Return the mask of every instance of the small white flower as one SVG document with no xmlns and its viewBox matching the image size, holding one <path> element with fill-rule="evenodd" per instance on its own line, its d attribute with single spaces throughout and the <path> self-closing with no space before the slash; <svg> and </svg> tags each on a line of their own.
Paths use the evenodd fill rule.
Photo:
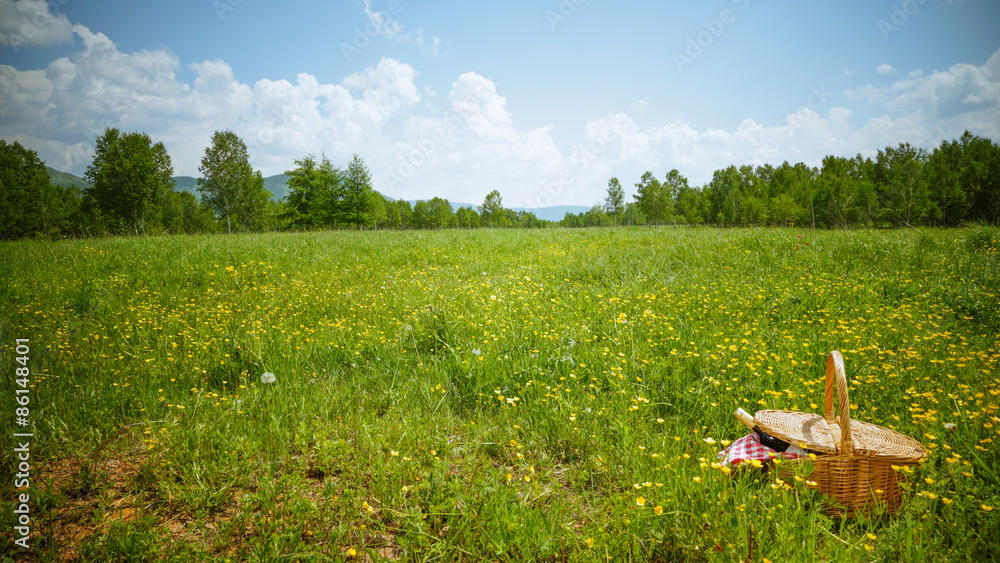
<svg viewBox="0 0 1000 563">
<path fill-rule="evenodd" d="M 474 348 L 472 351 L 472 354 L 477 356 L 481 354 L 481 352 L 478 348 Z"/>
<path fill-rule="evenodd" d="M 261 375 L 261 384 L 270 384 L 275 382 L 276 378 L 274 374 L 270 372 L 266 372 Z"/>
</svg>

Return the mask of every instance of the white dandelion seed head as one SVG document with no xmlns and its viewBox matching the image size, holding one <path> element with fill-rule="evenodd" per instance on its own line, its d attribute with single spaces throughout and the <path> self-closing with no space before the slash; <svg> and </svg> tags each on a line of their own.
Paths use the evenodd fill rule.
<svg viewBox="0 0 1000 563">
<path fill-rule="evenodd" d="M 261 384 L 271 384 L 276 382 L 276 375 L 270 372 L 266 372 L 261 375 Z"/>
</svg>

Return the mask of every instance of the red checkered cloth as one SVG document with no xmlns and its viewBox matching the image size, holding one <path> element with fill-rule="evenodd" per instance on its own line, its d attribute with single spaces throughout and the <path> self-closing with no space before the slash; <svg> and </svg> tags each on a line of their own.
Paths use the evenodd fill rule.
<svg viewBox="0 0 1000 563">
<path fill-rule="evenodd" d="M 804 456 L 791 452 L 780 453 L 761 444 L 757 433 L 751 432 L 750 434 L 733 442 L 729 447 L 717 454 L 724 466 L 735 466 L 751 460 L 757 460 L 761 462 L 766 462 L 776 458 L 792 459 Z"/>
</svg>

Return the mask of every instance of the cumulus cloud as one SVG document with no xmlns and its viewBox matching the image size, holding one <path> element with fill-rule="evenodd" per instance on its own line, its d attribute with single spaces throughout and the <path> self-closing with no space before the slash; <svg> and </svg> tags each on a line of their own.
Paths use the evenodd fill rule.
<svg viewBox="0 0 1000 563">
<path fill-rule="evenodd" d="M 50 165 L 81 174 L 92 157 L 93 143 L 106 127 L 146 131 L 169 147 L 177 174 L 196 174 L 198 163 L 213 131 L 230 128 L 242 136 L 255 156 L 255 164 L 269 175 L 287 170 L 293 159 L 314 152 L 326 151 L 332 158 L 346 158 L 364 144 L 378 145 L 382 125 L 393 115 L 421 100 L 414 81 L 418 73 L 410 66 L 392 59 L 384 59 L 374 66 L 344 79 L 342 84 L 321 84 L 310 74 L 300 74 L 295 83 L 262 79 L 251 85 L 237 81 L 229 64 L 217 59 L 189 64 L 196 76 L 192 84 L 182 82 L 176 77 L 181 65 L 176 55 L 165 49 L 122 53 L 108 37 L 77 24 L 72 30 L 81 47 L 70 56 L 56 59 L 43 70 L 24 71 L 0 64 L 0 135 L 33 146 Z"/>
<path fill-rule="evenodd" d="M 818 166 L 825 155 L 852 156 L 856 154 L 873 155 L 878 149 L 905 141 L 931 149 L 945 139 L 957 138 L 965 129 L 990 138 L 1000 138 L 1000 50 L 983 65 L 956 64 L 947 70 L 926 74 L 918 70 L 887 86 L 868 85 L 845 92 L 847 100 L 867 100 L 886 111 L 853 126 L 854 111 L 845 107 L 832 107 L 823 115 L 807 107 L 787 115 L 775 126 L 766 126 L 747 118 L 732 130 L 713 129 L 698 131 L 681 121 L 641 130 L 628 114 L 614 113 L 587 123 L 583 141 L 573 148 L 567 159 L 583 165 L 598 177 L 574 189 L 585 193 L 583 201 L 600 201 L 604 190 L 599 179 L 617 175 L 621 178 L 639 178 L 646 169 L 661 177 L 675 167 L 696 186 L 710 181 L 713 172 L 732 164 L 777 165 L 786 160 Z M 554 196 L 569 193 L 572 189 L 557 182 L 549 184 Z"/>
<path fill-rule="evenodd" d="M 1000 137 L 1000 49 L 981 66 L 964 63 L 956 64 L 943 71 L 934 71 L 928 74 L 918 69 L 887 86 L 868 85 L 846 91 L 845 96 L 851 100 L 865 100 L 907 120 L 924 126 L 922 135 L 913 142 L 922 142 L 934 133 L 941 131 L 957 131 L 956 136 L 966 129 L 994 138 Z"/>
<path fill-rule="evenodd" d="M 876 68 L 876 72 L 881 76 L 884 76 L 895 72 L 895 69 L 891 65 L 887 63 L 883 63 Z"/>
<path fill-rule="evenodd" d="M 19 48 L 35 46 L 49 46 L 72 41 L 72 25 L 64 14 L 51 14 L 47 0 L 0 0 L 0 46 Z"/>
<path fill-rule="evenodd" d="M 558 172 L 562 158 L 551 135 L 552 125 L 525 130 L 515 126 L 513 117 L 506 108 L 506 99 L 498 93 L 494 82 L 470 71 L 461 75 L 453 84 L 447 97 L 448 107 L 442 114 L 434 117 L 411 116 L 405 121 L 402 139 L 395 142 L 378 158 L 384 165 L 384 173 L 374 178 L 376 188 L 406 199 L 426 198 L 436 195 L 460 202 L 479 203 L 490 189 L 523 193 L 539 180 Z"/>
<path fill-rule="evenodd" d="M 262 78 L 251 84 L 238 81 L 226 60 L 182 62 L 168 49 L 121 52 L 108 36 L 79 25 L 70 27 L 78 48 L 40 70 L 22 70 L 0 64 L 0 136 L 33 147 L 51 166 L 79 174 L 90 164 L 95 138 L 108 126 L 144 131 L 168 147 L 177 174 L 194 175 L 213 131 L 231 128 L 247 142 L 253 166 L 269 176 L 294 167 L 294 159 L 323 152 L 334 162 L 346 163 L 354 152 L 364 157 L 372 171 L 375 188 L 394 198 L 421 199 L 438 196 L 459 202 L 478 203 L 491 189 L 499 189 L 507 206 L 587 205 L 604 200 L 608 177 L 618 176 L 627 190 L 648 169 L 661 178 L 674 167 L 697 185 L 710 181 L 713 171 L 731 165 L 803 162 L 816 167 L 825 155 L 853 156 L 905 141 L 929 148 L 964 131 L 1000 139 L 1000 50 L 983 65 L 957 64 L 944 71 L 912 71 L 890 84 L 861 86 L 844 92 L 845 104 L 862 99 L 877 108 L 875 114 L 858 115 L 849 107 L 823 107 L 824 114 L 804 106 L 770 127 L 748 118 L 730 128 L 699 130 L 680 120 L 642 128 L 632 119 L 648 106 L 640 99 L 626 112 L 613 112 L 569 125 L 569 143 L 556 144 L 551 123 L 521 125 L 496 83 L 473 71 L 456 76 L 444 97 L 437 97 L 431 84 L 420 84 L 420 73 L 413 66 L 389 57 L 336 83 L 323 83 L 309 73 L 298 74 L 294 81 Z M 195 77 L 184 82 L 177 77 L 186 64 Z"/>
<path fill-rule="evenodd" d="M 421 100 L 414 82 L 418 74 L 412 66 L 393 59 L 383 58 L 376 66 L 346 77 L 341 84 L 351 90 L 362 91 L 363 98 L 355 102 L 354 107 L 357 113 L 377 124 L 382 124 L 390 116 L 403 107 L 417 103 Z"/>
<path fill-rule="evenodd" d="M 787 116 L 781 125 L 765 126 L 747 118 L 731 131 L 712 129 L 698 131 L 682 121 L 641 130 L 628 114 L 617 113 L 586 123 L 584 140 L 573 148 L 569 161 L 602 178 L 617 174 L 621 178 L 638 179 L 644 171 L 650 170 L 659 178 L 675 167 L 696 186 L 710 181 L 713 171 L 732 165 L 780 164 L 783 160 L 798 161 L 816 161 L 826 154 L 841 148 L 833 131 L 835 122 L 844 118 L 843 108 L 834 108 L 826 119 L 810 109 L 805 108 L 799 112 Z M 599 201 L 603 196 L 603 187 L 596 182 L 586 187 L 589 200 Z"/>
</svg>

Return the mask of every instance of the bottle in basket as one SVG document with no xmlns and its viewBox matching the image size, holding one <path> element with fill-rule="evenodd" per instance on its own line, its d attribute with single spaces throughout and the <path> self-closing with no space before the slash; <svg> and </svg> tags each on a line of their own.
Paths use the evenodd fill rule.
<svg viewBox="0 0 1000 563">
<path fill-rule="evenodd" d="M 799 456 L 804 456 L 809 453 L 794 445 L 774 437 L 761 429 L 754 423 L 754 417 L 739 407 L 734 414 L 737 419 L 756 433 L 761 444 L 779 453 L 787 453 Z"/>
</svg>

